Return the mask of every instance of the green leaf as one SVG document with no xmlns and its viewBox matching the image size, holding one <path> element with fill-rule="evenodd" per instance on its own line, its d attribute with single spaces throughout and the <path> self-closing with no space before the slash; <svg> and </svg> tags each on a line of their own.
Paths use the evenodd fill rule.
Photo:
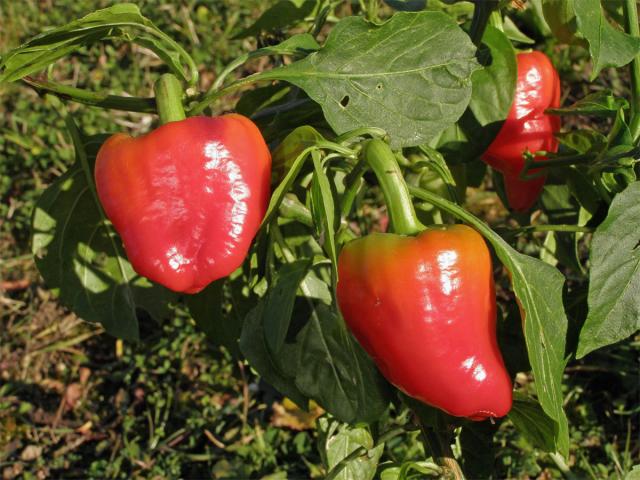
<svg viewBox="0 0 640 480">
<path fill-rule="evenodd" d="M 610 67 L 621 67 L 632 61 L 634 57 L 640 53 L 640 38 L 633 37 L 613 27 L 606 18 L 599 0 L 574 0 L 574 6 L 577 22 L 578 31 L 587 40 L 591 56 L 593 60 L 593 71 L 591 75 L 591 80 L 595 79 L 603 68 Z"/>
<path fill-rule="evenodd" d="M 49 30 L 34 37 L 26 43 L 4 55 L 0 60 L 0 69 L 4 70 L 0 76 L 0 82 L 14 81 L 43 69 L 57 60 L 77 51 L 82 48 L 106 39 L 118 39 L 135 42 L 152 50 L 167 64 L 173 73 L 193 85 L 197 82 L 198 76 L 197 66 L 184 49 L 176 42 L 160 30 L 149 20 L 141 14 L 139 9 L 135 4 L 121 3 L 92 13 L 78 20 L 73 21 L 61 27 Z M 130 31 L 137 30 L 137 35 Z"/>
<path fill-rule="evenodd" d="M 305 259 L 283 265 L 278 271 L 274 284 L 270 286 L 268 294 L 265 300 L 264 317 L 265 338 L 268 346 L 272 352 L 278 353 L 283 346 L 291 321 L 296 293 L 302 281 L 307 274 L 311 265 L 311 259 Z"/>
<path fill-rule="evenodd" d="M 555 452 L 554 436 L 555 422 L 544 412 L 539 403 L 527 398 L 524 395 L 515 393 L 512 409 L 507 416 L 513 423 L 518 431 L 534 445 L 535 447 L 551 453 Z"/>
<path fill-rule="evenodd" d="M 504 121 L 509 113 L 515 94 L 517 75 L 517 67 L 515 51 L 511 43 L 504 33 L 492 26 L 487 26 L 478 55 L 480 63 L 485 67 L 474 72 L 472 76 L 473 92 L 469 106 L 479 124 L 485 126 Z"/>
<path fill-rule="evenodd" d="M 224 346 L 230 353 L 236 357 L 240 354 L 238 342 L 242 326 L 242 318 L 239 319 L 230 315 L 226 315 L 224 309 L 224 288 L 225 280 L 223 279 L 212 283 L 203 290 L 197 294 L 185 296 L 185 302 L 196 324 L 207 336 L 215 345 Z"/>
<path fill-rule="evenodd" d="M 489 422 L 468 422 L 463 425 L 459 438 L 461 449 L 462 466 L 466 475 L 472 478 L 490 478 L 494 472 L 495 454 L 495 448 L 493 442 L 493 436 L 498 428 Z"/>
<path fill-rule="evenodd" d="M 239 343 L 241 352 L 263 379 L 284 395 L 289 398 L 301 408 L 306 410 L 308 406 L 308 397 L 301 392 L 295 385 L 295 376 L 299 366 L 297 362 L 299 345 L 295 343 L 285 343 L 280 349 L 278 355 L 273 355 L 267 346 L 264 325 L 265 302 L 260 301 L 255 308 L 251 310 L 245 318 Z"/>
<path fill-rule="evenodd" d="M 640 480 L 640 464 L 637 464 L 632 467 L 631 471 L 628 472 L 625 477 L 624 480 Z"/>
<path fill-rule="evenodd" d="M 331 261 L 333 290 L 335 291 L 335 282 L 337 282 L 337 252 L 335 238 L 335 211 L 334 198 L 330 183 L 319 156 L 316 152 L 313 152 L 314 174 L 312 186 L 312 201 L 315 222 L 321 233 L 321 237 L 328 252 Z"/>
<path fill-rule="evenodd" d="M 326 417 L 319 419 L 318 443 L 326 469 L 329 473 L 327 477 L 333 480 L 370 480 L 374 478 L 379 461 L 384 449 L 384 443 L 375 446 L 371 435 L 367 429 L 362 427 L 351 427 Z"/>
<path fill-rule="evenodd" d="M 398 12 L 386 23 L 376 26 L 359 17 L 346 17 L 335 26 L 322 49 L 297 62 L 260 74 L 260 79 L 279 79 L 295 84 L 321 105 L 328 123 L 339 134 L 361 127 L 376 127 L 384 129 L 389 135 L 394 146 L 412 146 L 424 143 L 455 122 L 464 112 L 471 95 L 471 75 L 478 66 L 474 56 L 475 48 L 468 37 L 449 16 L 442 12 L 428 12 L 416 13 Z"/>
<path fill-rule="evenodd" d="M 381 376 L 370 358 L 347 331 L 342 318 L 331 308 L 323 304 L 318 304 L 314 310 L 308 322 L 298 335 L 296 341 L 299 345 L 298 365 L 302 366 L 296 377 L 296 385 L 310 397 L 314 399 L 324 408 L 341 421 L 349 423 L 360 421 L 373 422 L 383 413 L 388 404 L 386 383 Z"/>
<path fill-rule="evenodd" d="M 542 9 L 545 19 L 553 34 L 560 42 L 569 44 L 576 41 L 577 22 L 574 5 L 574 0 L 542 0 Z"/>
<path fill-rule="evenodd" d="M 268 337 L 283 334 L 293 336 L 291 331 L 285 331 L 283 325 L 287 320 L 283 311 L 275 312 L 280 317 L 276 323 L 269 319 L 270 313 L 277 309 L 277 301 L 286 296 L 285 283 L 290 285 L 300 278 L 300 265 L 297 261 L 286 273 L 280 273 L 280 278 L 291 277 L 284 280 L 279 280 L 280 293 L 274 294 L 274 288 L 270 289 L 263 300 L 246 316 L 240 340 L 240 349 L 250 363 L 264 379 L 303 408 L 306 408 L 307 398 L 312 398 L 326 410 L 342 421 L 351 423 L 359 421 L 375 421 L 387 408 L 387 385 L 368 356 L 348 333 L 342 321 L 330 307 L 322 303 L 316 305 L 309 301 L 294 303 L 293 322 L 289 316 L 288 328 L 292 322 L 298 329 L 300 323 L 307 322 L 292 339 L 275 340 L 280 346 L 277 351 L 269 347 L 267 341 Z M 301 283 L 301 293 L 308 297 L 309 288 L 306 277 Z M 288 292 L 294 296 L 297 288 L 291 287 Z M 275 328 L 277 332 L 269 332 L 267 328 Z M 291 298 L 287 296 L 286 303 L 290 304 Z"/>
<path fill-rule="evenodd" d="M 585 115 L 611 117 L 615 117 L 620 109 L 628 109 L 629 105 L 626 99 L 614 96 L 611 91 L 601 91 L 590 94 L 567 107 L 554 109 L 547 109 L 546 112 L 558 115 Z"/>
<path fill-rule="evenodd" d="M 631 335 L 640 328 L 640 229 L 640 182 L 634 182 L 625 190 L 614 198 L 606 218 L 597 229 L 593 237 L 591 248 L 591 269 L 588 298 L 589 312 L 580 334 L 577 357 L 581 358 L 594 350 L 619 341 Z"/>
<path fill-rule="evenodd" d="M 483 68 L 474 72 L 472 76 L 473 91 L 468 110 L 463 115 L 459 122 L 447 129 L 434 144 L 450 163 L 470 163 L 478 159 L 491 143 L 499 131 L 509 112 L 515 93 L 517 73 L 515 50 L 503 32 L 489 25 L 484 34 L 478 56 Z"/>
<path fill-rule="evenodd" d="M 482 221 L 459 206 L 421 189 L 409 187 L 412 194 L 418 198 L 427 201 L 452 214 L 476 228 L 493 246 L 498 257 L 510 273 L 512 286 L 520 306 L 527 349 L 537 387 L 538 396 L 545 413 L 555 421 L 555 446 L 564 456 L 568 455 L 569 446 L 568 425 L 566 416 L 563 410 L 562 379 L 565 363 L 564 356 L 566 340 L 567 322 L 562 296 L 564 277 L 558 270 L 540 260 L 520 253 L 515 250 Z"/>
<path fill-rule="evenodd" d="M 168 304 L 177 298 L 174 294 L 136 274 L 125 256 L 120 240 L 103 214 L 96 195 L 92 170 L 97 150 L 105 139 L 105 135 L 89 137 L 80 142 L 79 135 L 73 135 L 76 149 L 76 161 L 73 166 L 45 190 L 35 206 L 32 221 L 32 249 L 36 265 L 48 287 L 56 291 L 61 302 L 85 320 L 102 324 L 111 335 L 125 339 L 137 340 L 139 335 L 136 309 L 147 310 L 157 321 L 169 316 Z"/>
<path fill-rule="evenodd" d="M 281 0 L 267 10 L 258 18 L 254 24 L 235 35 L 232 39 L 239 39 L 251 36 L 257 36 L 261 33 L 266 32 L 272 32 L 290 27 L 304 20 L 307 16 L 311 14 L 316 4 L 315 0 Z"/>
<path fill-rule="evenodd" d="M 510 17 L 506 16 L 504 18 L 504 25 L 503 23 L 504 32 L 508 39 L 512 41 L 527 44 L 535 44 L 535 40 L 532 39 L 522 32 L 518 27 L 511 19 Z"/>
<path fill-rule="evenodd" d="M 380 480 L 421 480 L 432 477 L 438 479 L 443 478 L 443 469 L 433 462 L 427 461 L 409 461 L 404 463 L 399 467 L 393 467 L 385 468 L 381 473 Z M 415 473 L 423 475 L 415 475 Z"/>
</svg>

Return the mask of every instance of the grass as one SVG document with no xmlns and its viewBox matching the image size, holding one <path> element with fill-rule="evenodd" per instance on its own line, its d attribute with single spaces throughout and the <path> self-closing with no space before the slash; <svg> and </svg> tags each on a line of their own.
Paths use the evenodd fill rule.
<svg viewBox="0 0 640 480">
<path fill-rule="evenodd" d="M 273 478 L 320 478 L 325 473 L 317 447 L 318 435 L 311 427 L 314 416 L 305 416 L 253 374 L 249 367 L 210 345 L 185 312 L 178 308 L 172 321 L 161 326 L 145 320 L 141 342 L 126 345 L 106 335 L 99 326 L 85 323 L 56 303 L 55 295 L 43 285 L 29 254 L 29 220 L 33 205 L 41 191 L 73 162 L 72 148 L 60 120 L 46 102 L 25 86 L 0 85 L 0 405 L 0 469 L 4 478 Z M 506 421 L 496 428 L 494 466 L 500 478 L 562 478 L 568 467 L 576 478 L 623 478 L 635 463 L 640 463 L 638 362 L 639 340 L 632 339 L 569 364 L 565 384 L 565 405 L 572 425 L 571 454 L 566 465 L 553 456 L 540 453 Z M 253 46 L 250 40 L 231 41 L 232 33 L 255 19 L 269 2 L 257 0 L 193 1 L 167 4 L 151 0 L 138 2 L 142 12 L 192 51 L 202 73 L 201 88 L 206 88 L 223 65 Z M 54 70 L 54 78 L 81 87 L 148 96 L 159 65 L 145 50 L 107 43 L 59 63 Z M 83 0 L 50 2 L 0 0 L 0 52 L 5 52 L 47 26 L 58 25 L 112 2 Z M 152 120 L 149 116 L 118 112 L 107 112 L 75 105 L 71 107 L 88 133 L 125 129 L 134 134 L 148 130 Z M 407 432 L 387 442 L 382 461 L 398 463 L 425 458 L 415 432 Z M 385 426 L 409 426 L 408 412 L 400 410 L 382 421 Z M 532 379 L 522 374 L 518 381 L 525 386 Z M 583 80 L 573 71 L 572 86 Z M 492 208 L 483 197 L 481 209 Z"/>
</svg>

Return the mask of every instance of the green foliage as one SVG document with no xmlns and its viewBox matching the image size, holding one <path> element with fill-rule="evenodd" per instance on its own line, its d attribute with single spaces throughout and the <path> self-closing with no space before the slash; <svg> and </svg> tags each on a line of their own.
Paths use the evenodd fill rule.
<svg viewBox="0 0 640 480">
<path fill-rule="evenodd" d="M 610 24 L 605 15 L 599 0 L 574 0 L 574 8 L 579 31 L 589 43 L 589 49 L 594 62 L 593 72 L 591 76 L 592 81 L 596 77 L 604 67 L 622 67 L 631 61 L 634 57 L 640 53 L 640 38 L 633 37 L 615 28 Z"/>
<path fill-rule="evenodd" d="M 132 40 L 153 51 L 168 64 L 173 72 L 192 84 L 197 82 L 198 72 L 194 63 L 181 46 L 160 30 L 140 13 L 138 7 L 132 4 L 121 4 L 94 12 L 76 21 L 33 37 L 29 42 L 10 52 L 3 55 L 0 66 L 4 70 L 0 76 L 0 82 L 14 81 L 43 69 L 57 60 L 105 38 L 123 38 Z M 126 30 L 132 27 L 142 30 L 142 33 L 132 37 Z M 184 60 L 190 72 L 187 76 L 182 64 Z"/>
<path fill-rule="evenodd" d="M 26 271 L 35 287 L 0 298 L 9 307 L 0 330 L 0 463 L 7 477 L 18 464 L 26 473 L 126 478 L 138 477 L 291 478 L 422 478 L 444 474 L 423 447 L 409 411 L 389 397 L 389 387 L 348 331 L 335 307 L 336 258 L 342 242 L 375 229 L 384 215 L 377 183 L 358 159 L 363 138 L 387 134 L 393 146 L 420 146 L 398 155 L 404 175 L 429 188 L 435 168 L 441 195 L 478 213 L 474 217 L 452 203 L 414 188 L 414 196 L 472 224 L 485 235 L 511 276 L 496 274 L 501 309 L 515 313 L 520 302 L 526 346 L 505 344 L 520 322 L 514 313 L 500 326 L 502 351 L 518 373 L 514 406 L 508 418 L 494 426 L 454 421 L 453 449 L 468 476 L 504 478 L 543 476 L 631 478 L 637 444 L 637 278 L 637 128 L 637 99 L 627 91 L 626 69 L 601 75 L 596 85 L 584 81 L 585 63 L 592 59 L 594 79 L 604 68 L 625 66 L 640 50 L 640 40 L 622 32 L 624 18 L 618 2 L 541 0 L 528 3 L 523 12 L 504 7 L 504 31 L 489 25 L 477 52 L 461 26 L 474 12 L 469 2 L 351 2 L 333 10 L 337 3 L 297 0 L 163 4 L 151 0 L 108 7 L 107 2 L 58 2 L 53 9 L 28 0 L 19 10 L 14 2 L 0 2 L 0 76 L 11 81 L 48 67 L 47 78 L 27 81 L 40 94 L 50 92 L 91 105 L 152 113 L 155 103 L 148 97 L 154 78 L 168 69 L 194 84 L 186 108 L 223 110 L 231 108 L 238 97 L 218 97 L 219 90 L 270 80 L 270 85 L 243 92 L 235 108 L 254 117 L 273 148 L 286 138 L 275 151 L 274 194 L 249 261 L 231 277 L 183 300 L 203 335 L 196 332 L 177 298 L 135 275 L 92 193 L 92 161 L 105 132 L 124 129 L 143 134 L 154 122 L 147 116 L 69 105 L 84 134 L 81 138 L 68 121 L 76 151 L 61 132 L 65 122 L 50 113 L 51 101 L 15 85 L 0 84 L 0 198 L 1 279 L 18 279 Z M 552 56 L 568 87 L 566 105 L 551 112 L 565 118 L 559 154 L 547 156 L 549 178 L 539 215 L 496 217 L 495 189 L 478 159 L 497 132 L 510 107 L 515 83 L 515 53 L 509 39 L 552 52 L 549 34 L 570 45 L 555 49 Z M 113 335 L 141 340 L 114 355 L 111 341 L 95 325 L 56 329 L 71 317 L 59 309 L 51 319 L 38 310 L 54 305 L 28 268 L 11 268 L 24 262 L 32 210 L 36 261 L 48 288 L 84 319 L 99 322 Z M 322 417 L 315 435 L 272 425 L 281 394 L 312 410 L 314 399 L 332 414 Z M 68 410 L 43 379 L 55 378 L 65 385 L 88 366 L 97 382 L 78 409 Z M 471 190 L 468 202 L 455 186 L 466 175 L 483 191 Z M 98 436 L 76 432 L 90 420 Z M 359 16 L 340 18 L 347 11 L 365 15 L 372 23 Z M 58 419 L 47 423 L 42 410 Z M 399 427 L 393 438 L 381 433 Z M 312 442 L 318 436 L 320 458 Z M 42 457 L 25 461 L 36 450 Z M 259 382 L 244 361 L 260 374 Z M 390 18 L 392 8 L 405 11 Z"/>
<path fill-rule="evenodd" d="M 247 38 L 245 37 L 257 36 L 264 32 L 273 32 L 293 26 L 303 20 L 312 13 L 317 2 L 314 0 L 281 0 L 269 8 L 249 27 L 244 29 L 235 35 L 233 39 Z"/>
<path fill-rule="evenodd" d="M 33 239 L 32 249 L 38 268 L 49 288 L 55 290 L 63 304 L 67 305 L 84 318 L 100 323 L 113 335 L 130 340 L 138 340 L 137 308 L 143 308 L 160 321 L 168 316 L 167 304 L 176 298 L 171 293 L 153 284 L 147 279 L 136 274 L 126 258 L 119 242 L 101 210 L 95 191 L 92 166 L 98 149 L 104 140 L 104 136 L 90 137 L 83 140 L 70 119 L 68 123 L 73 130 L 77 161 L 44 192 L 35 206 L 32 225 Z"/>
<path fill-rule="evenodd" d="M 377 466 L 384 449 L 384 444 L 375 445 L 371 434 L 363 427 L 350 428 L 333 420 L 326 418 L 321 418 L 319 422 L 319 433 L 318 437 L 319 449 L 326 469 L 329 473 L 326 478 L 333 480 L 372 480 L 376 473 Z"/>
<path fill-rule="evenodd" d="M 305 59 L 261 75 L 263 79 L 280 79 L 297 85 L 322 106 L 326 119 L 338 135 L 360 127 L 377 127 L 386 130 L 394 147 L 418 145 L 427 141 L 458 119 L 468 104 L 471 92 L 469 77 L 478 67 L 473 55 L 474 48 L 468 37 L 447 15 L 435 12 L 398 13 L 381 26 L 373 27 L 362 18 L 350 17 L 344 19 L 333 28 L 323 48 Z M 439 45 L 455 45 L 455 48 L 441 49 Z M 398 103 L 398 94 L 403 95 L 403 101 Z M 388 40 L 393 33 L 393 41 Z"/>
<path fill-rule="evenodd" d="M 638 248 L 640 241 L 637 227 L 640 220 L 640 182 L 635 182 L 615 198 L 611 205 L 608 215 L 595 232 L 591 248 L 591 272 L 589 288 L 589 314 L 580 335 L 577 356 L 581 357 L 598 348 L 620 341 L 640 329 L 640 252 Z"/>
</svg>

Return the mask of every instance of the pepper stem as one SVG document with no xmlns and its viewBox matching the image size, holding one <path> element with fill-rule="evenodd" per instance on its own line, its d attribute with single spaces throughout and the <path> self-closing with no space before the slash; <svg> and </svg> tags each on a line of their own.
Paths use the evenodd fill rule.
<svg viewBox="0 0 640 480">
<path fill-rule="evenodd" d="M 185 112 L 182 103 L 183 90 L 179 80 L 172 74 L 167 73 L 160 76 L 154 86 L 156 97 L 157 110 L 162 124 L 178 121 L 182 120 L 186 118 Z"/>
<path fill-rule="evenodd" d="M 637 141 L 640 137 L 640 52 L 633 59 L 629 66 L 631 75 L 632 112 L 630 126 L 630 130 L 634 140 Z M 637 6 L 635 0 L 626 0 L 624 5 L 627 22 L 627 33 L 636 38 L 640 37 L 640 28 L 638 18 Z"/>
<path fill-rule="evenodd" d="M 417 218 L 409 192 L 394 154 L 387 143 L 379 139 L 375 139 L 368 141 L 363 149 L 363 156 L 375 174 L 382 189 L 390 220 L 390 225 L 393 232 L 406 235 L 415 235 L 425 228 Z"/>
</svg>

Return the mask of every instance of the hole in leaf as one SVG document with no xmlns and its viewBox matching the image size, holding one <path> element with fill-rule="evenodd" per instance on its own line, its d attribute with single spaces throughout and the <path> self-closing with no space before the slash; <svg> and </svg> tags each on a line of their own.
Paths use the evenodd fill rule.
<svg viewBox="0 0 640 480">
<path fill-rule="evenodd" d="M 343 108 L 346 108 L 348 106 L 350 99 L 351 98 L 347 95 L 346 95 L 341 99 L 340 104 Z"/>
<path fill-rule="evenodd" d="M 383 85 L 380 83 L 376 85 L 376 89 L 380 91 L 383 89 Z"/>
</svg>

